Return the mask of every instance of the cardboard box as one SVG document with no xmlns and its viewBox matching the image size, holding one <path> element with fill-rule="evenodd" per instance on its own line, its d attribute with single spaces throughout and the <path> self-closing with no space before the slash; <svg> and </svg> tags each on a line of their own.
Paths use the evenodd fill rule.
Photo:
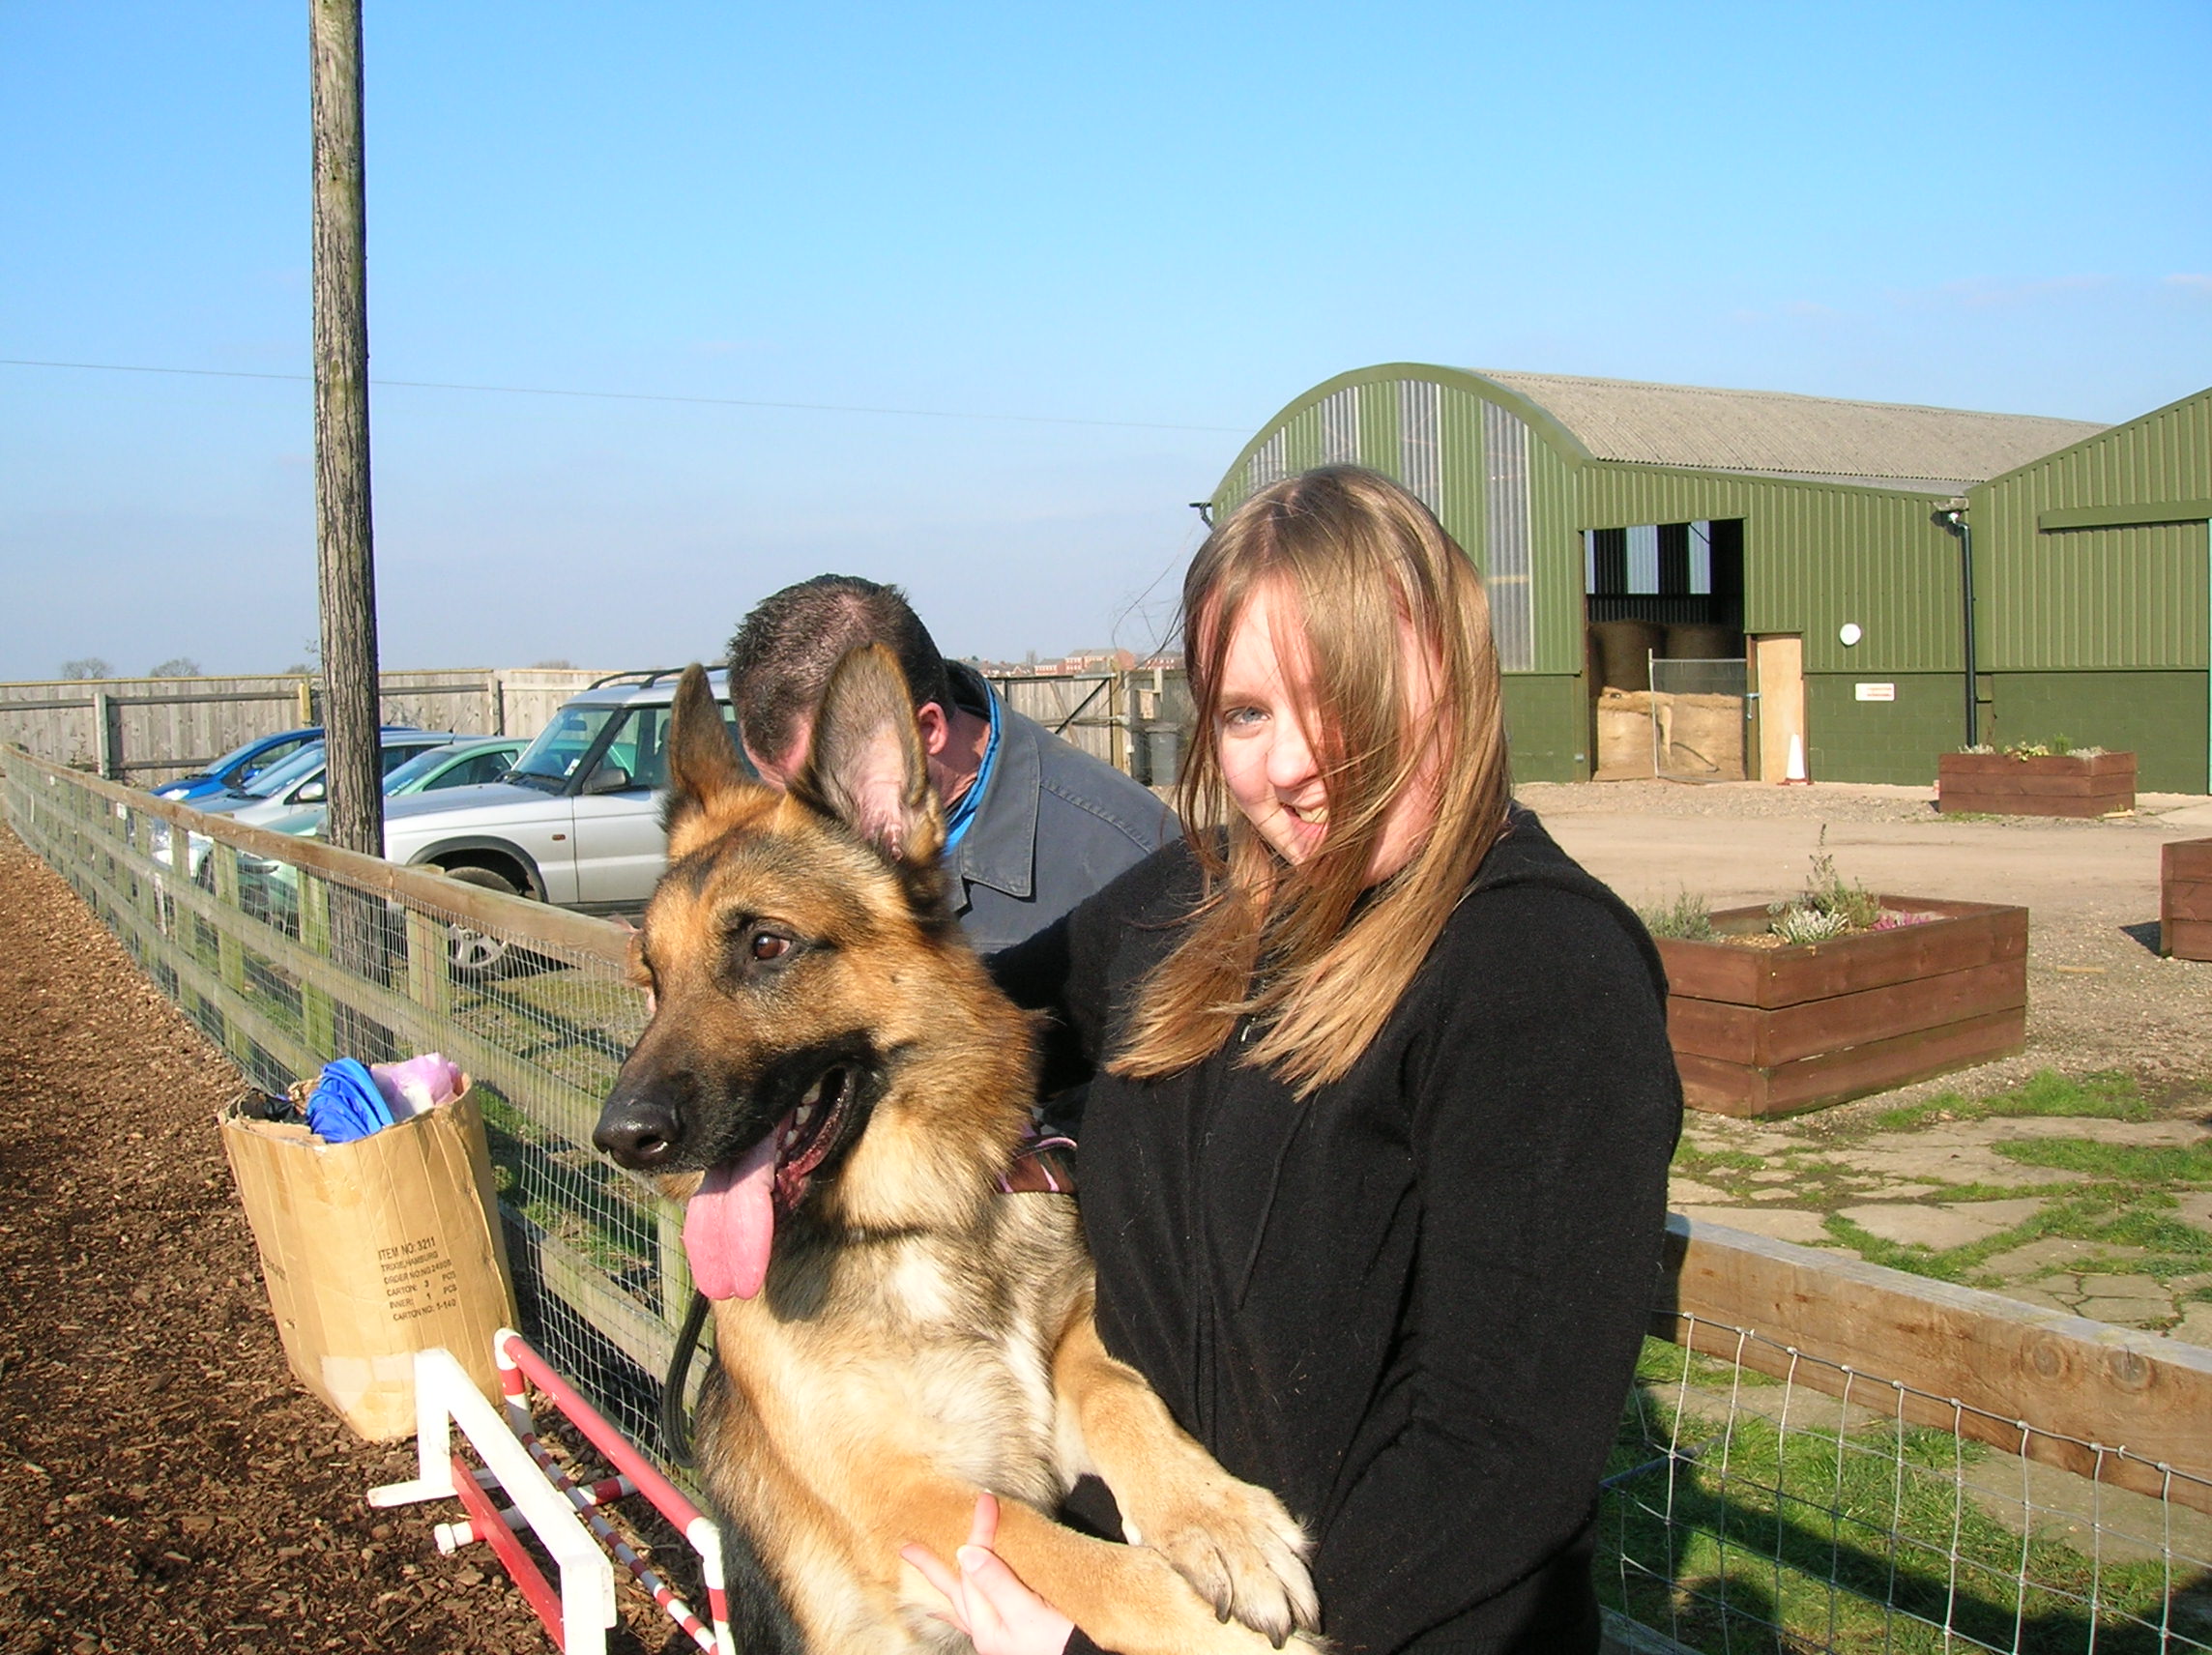
<svg viewBox="0 0 2212 1655">
<path fill-rule="evenodd" d="M 224 1146 L 258 1249 L 275 1317 L 294 1374 L 365 1439 L 383 1441 L 412 1437 L 416 1427 L 412 1358 L 417 1350 L 441 1346 L 452 1351 L 489 1400 L 500 1398 L 491 1337 L 516 1317 L 482 1122 L 468 1089 L 456 1099 L 352 1143 L 328 1145 L 303 1128 L 248 1118 L 234 1105 L 219 1117 Z"/>
</svg>

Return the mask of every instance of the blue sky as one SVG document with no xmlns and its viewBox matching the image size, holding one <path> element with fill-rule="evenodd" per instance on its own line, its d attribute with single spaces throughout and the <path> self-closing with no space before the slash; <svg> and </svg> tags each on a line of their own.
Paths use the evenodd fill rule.
<svg viewBox="0 0 2212 1655">
<path fill-rule="evenodd" d="M 981 420 L 379 388 L 373 417 L 381 627 L 386 664 L 651 664 L 713 653 L 757 595 L 825 568 L 902 581 L 948 652 L 1002 656 L 1153 640 L 1198 525 L 1188 508 L 1274 409 L 1331 373 L 1400 359 L 2123 420 L 2212 382 L 2212 10 L 2197 0 L 2100 5 L 436 5 L 369 0 L 366 32 L 372 372 L 376 378 L 1027 417 Z M 0 357 L 296 375 L 308 366 L 306 6 L 0 3 Z M 0 679 L 41 676 L 88 653 L 131 672 L 182 653 L 218 671 L 276 670 L 315 632 L 308 388 L 301 382 L 0 367 Z"/>
</svg>

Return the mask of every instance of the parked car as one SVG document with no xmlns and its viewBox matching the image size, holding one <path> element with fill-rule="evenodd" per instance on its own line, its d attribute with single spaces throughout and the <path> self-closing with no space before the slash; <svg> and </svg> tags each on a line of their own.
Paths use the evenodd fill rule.
<svg viewBox="0 0 2212 1655">
<path fill-rule="evenodd" d="M 448 744 L 420 751 L 385 774 L 382 792 L 390 798 L 496 781 L 506 774 L 529 744 L 520 737 L 453 738 Z M 270 820 L 241 812 L 237 817 L 276 832 L 301 836 L 318 833 L 327 815 L 327 803 L 318 801 L 291 807 Z"/>
<path fill-rule="evenodd" d="M 207 814 L 229 815 L 289 796 L 309 780 L 320 782 L 324 748 L 322 732 L 318 730 L 279 761 L 264 766 L 247 779 L 235 785 L 226 784 L 181 801 Z M 385 726 L 379 733 L 387 757 L 386 770 L 413 756 L 425 745 L 445 745 L 462 738 L 451 732 L 424 732 L 411 726 Z M 396 747 L 403 750 L 401 759 L 388 757 Z M 295 802 L 314 802 L 310 798 Z"/>
<path fill-rule="evenodd" d="M 303 747 L 323 738 L 321 727 L 306 727 L 251 739 L 218 759 L 203 771 L 171 779 L 151 790 L 155 798 L 189 803 L 221 793 L 238 790 L 269 768 L 291 757 Z"/>
<path fill-rule="evenodd" d="M 596 914 L 641 911 L 666 862 L 666 846 L 655 792 L 665 783 L 665 746 L 677 674 L 671 669 L 613 676 L 568 701 L 500 782 L 392 799 L 386 809 L 385 855 L 393 862 L 438 867 L 464 883 Z M 726 674 L 715 672 L 710 682 L 734 733 L 734 715 L 727 707 Z"/>
<path fill-rule="evenodd" d="M 208 815 L 226 816 L 247 826 L 267 827 L 309 807 L 323 807 L 327 797 L 325 745 L 320 740 L 302 748 L 290 758 L 261 773 L 241 790 L 193 802 L 193 807 Z M 453 732 L 408 730 L 385 730 L 380 741 L 382 772 L 387 776 L 419 756 L 449 747 L 464 738 Z M 189 857 L 193 877 L 200 880 L 207 870 L 212 842 L 196 833 L 191 836 Z M 164 824 L 157 828 L 153 840 L 157 857 L 167 850 Z"/>
</svg>

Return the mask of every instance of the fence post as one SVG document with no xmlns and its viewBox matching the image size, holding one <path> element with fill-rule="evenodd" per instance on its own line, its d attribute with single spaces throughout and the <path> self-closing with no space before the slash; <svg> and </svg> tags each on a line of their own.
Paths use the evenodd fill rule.
<svg viewBox="0 0 2212 1655">
<path fill-rule="evenodd" d="M 451 984 L 447 967 L 451 944 L 445 923 L 410 906 L 405 912 L 408 998 L 439 1017 L 450 1015 L 451 1007 Z"/>
<path fill-rule="evenodd" d="M 301 945 L 323 959 L 332 958 L 329 886 L 321 877 L 302 870 L 300 889 Z M 303 1039 L 310 1054 L 335 1056 L 336 1043 L 335 1015 L 333 998 L 325 991 L 314 986 L 303 975 L 301 980 Z"/>
<path fill-rule="evenodd" d="M 94 740 L 96 771 L 103 780 L 121 780 L 120 761 L 111 698 L 106 691 L 96 689 L 93 693 Z"/>
<path fill-rule="evenodd" d="M 237 851 L 231 846 L 218 840 L 211 846 L 215 889 L 219 912 L 218 918 L 218 974 L 222 987 L 231 996 L 243 1001 L 247 993 L 245 948 L 231 922 L 240 913 Z M 247 1041 L 238 1022 L 226 1009 L 218 1008 L 223 1023 L 223 1046 L 228 1055 L 249 1071 Z"/>
<path fill-rule="evenodd" d="M 313 684 L 311 677 L 303 676 L 297 684 L 296 697 L 298 723 L 302 726 L 309 726 L 315 723 L 314 711 Z"/>
<path fill-rule="evenodd" d="M 503 674 L 497 669 L 486 669 L 487 734 L 501 736 L 506 735 Z"/>
<path fill-rule="evenodd" d="M 694 1287 L 683 1242 L 683 1209 L 655 1197 L 655 1207 L 658 1270 L 662 1318 L 672 1327 L 680 1327 L 687 1313 Z"/>
</svg>

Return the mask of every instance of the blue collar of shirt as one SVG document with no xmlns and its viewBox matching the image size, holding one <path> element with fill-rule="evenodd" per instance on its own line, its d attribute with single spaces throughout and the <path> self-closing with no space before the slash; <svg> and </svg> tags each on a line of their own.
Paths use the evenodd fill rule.
<svg viewBox="0 0 2212 1655">
<path fill-rule="evenodd" d="M 953 806 L 947 819 L 945 851 L 948 854 L 957 846 L 975 819 L 991 777 L 1000 743 L 1000 725 L 998 698 L 992 694 L 987 697 L 989 729 L 985 751 L 974 781 Z"/>
</svg>

